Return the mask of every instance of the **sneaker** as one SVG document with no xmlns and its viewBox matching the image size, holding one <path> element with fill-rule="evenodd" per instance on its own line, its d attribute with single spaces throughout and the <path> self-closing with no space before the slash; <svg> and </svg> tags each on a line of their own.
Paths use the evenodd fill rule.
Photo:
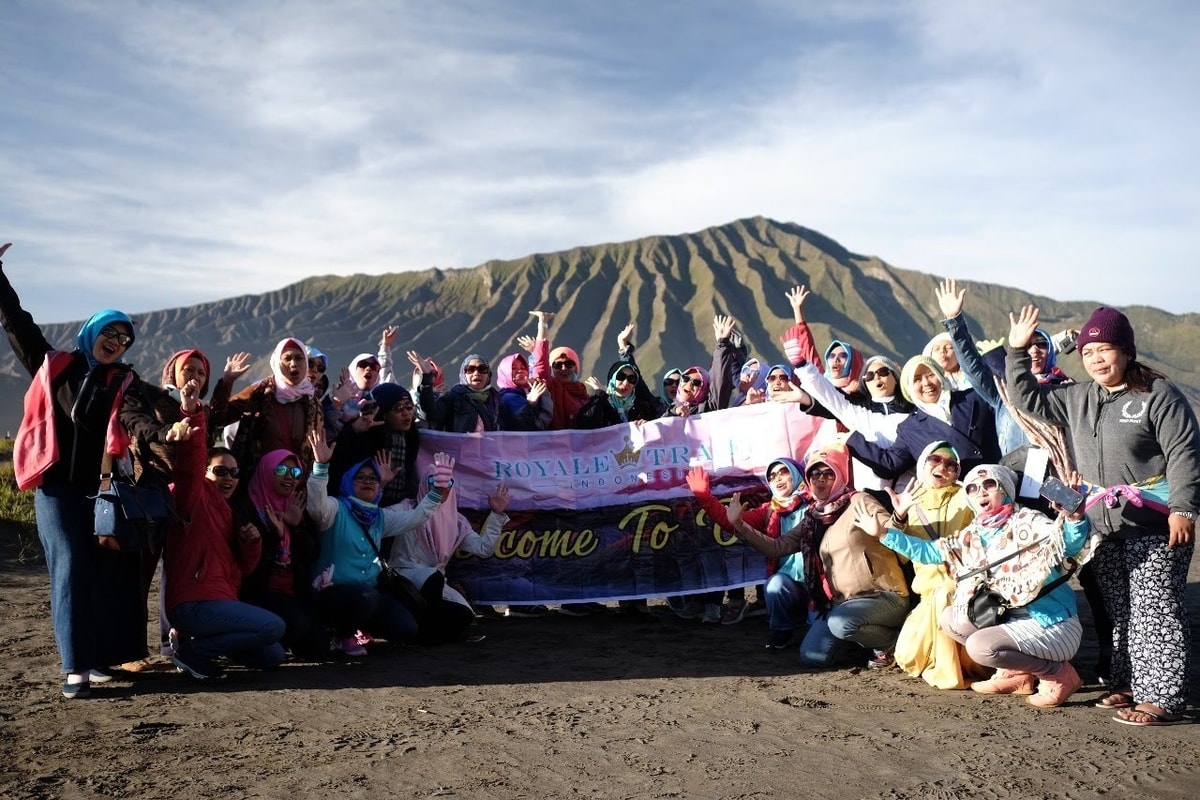
<svg viewBox="0 0 1200 800">
<path fill-rule="evenodd" d="M 170 658 L 180 672 L 186 673 L 196 680 L 217 680 L 225 677 L 224 671 L 214 663 L 206 659 L 202 659 L 190 654 L 185 656 L 177 651 Z"/>
<path fill-rule="evenodd" d="M 513 605 L 508 607 L 506 616 L 518 618 L 536 618 L 543 617 L 549 614 L 550 610 L 544 605 Z"/>
<path fill-rule="evenodd" d="M 62 694 L 65 699 L 85 699 L 90 697 L 90 682 L 82 682 L 80 683 L 64 683 L 62 687 Z"/>
<path fill-rule="evenodd" d="M 600 603 L 596 602 L 588 602 L 582 603 L 565 604 L 559 607 L 558 612 L 560 614 L 572 617 L 585 617 L 606 612 L 607 607 Z"/>
<path fill-rule="evenodd" d="M 794 630 L 779 630 L 771 629 L 764 647 L 769 650 L 784 650 L 791 642 L 794 635 Z"/>
<path fill-rule="evenodd" d="M 1034 676 L 1030 673 L 998 669 L 990 680 L 971 682 L 971 689 L 977 693 L 988 694 L 1001 694 L 1030 695 L 1034 694 Z"/>
<path fill-rule="evenodd" d="M 740 623 L 744 618 L 750 605 L 744 600 L 734 600 L 729 603 L 722 612 L 720 622 L 723 625 L 734 625 Z"/>
<path fill-rule="evenodd" d="M 681 619 L 690 620 L 700 617 L 703 612 L 703 606 L 701 603 L 689 600 L 682 597 L 667 597 L 667 606 Z"/>
<path fill-rule="evenodd" d="M 112 675 L 97 669 L 93 669 L 89 671 L 89 682 L 96 684 L 104 684 L 110 682 L 114 679 Z"/>
<path fill-rule="evenodd" d="M 338 638 L 336 642 L 337 649 L 347 656 L 354 657 L 360 657 L 365 656 L 369 653 L 364 646 L 360 644 L 357 635 L 350 635 L 350 636 Z"/>
<path fill-rule="evenodd" d="M 1028 697 L 1027 702 L 1034 706 L 1044 708 L 1052 708 L 1060 705 L 1082 686 L 1082 679 L 1070 662 L 1064 662 L 1057 674 L 1039 676 L 1039 680 L 1037 693 Z"/>
<path fill-rule="evenodd" d="M 721 608 L 720 604 L 712 603 L 708 603 L 703 605 L 703 610 L 700 619 L 701 623 L 706 624 L 721 624 L 722 619 L 721 612 Z"/>
<path fill-rule="evenodd" d="M 756 599 L 756 600 L 748 604 L 745 614 L 745 618 L 763 617 L 767 616 L 768 611 L 765 601 Z"/>
<path fill-rule="evenodd" d="M 883 650 L 874 650 L 872 657 L 868 659 L 866 666 L 870 669 L 887 669 L 894 665 L 895 661 L 892 651 Z"/>
</svg>

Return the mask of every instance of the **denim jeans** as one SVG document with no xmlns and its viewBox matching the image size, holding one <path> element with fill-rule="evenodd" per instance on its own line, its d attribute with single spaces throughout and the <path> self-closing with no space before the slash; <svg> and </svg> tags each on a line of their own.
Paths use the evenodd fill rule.
<svg viewBox="0 0 1200 800">
<path fill-rule="evenodd" d="M 765 596 L 768 615 L 769 629 L 777 631 L 790 631 L 806 626 L 808 618 L 809 593 L 804 583 L 794 580 L 790 575 L 780 572 L 771 576 L 766 585 Z"/>
<path fill-rule="evenodd" d="M 909 598 L 892 592 L 882 592 L 876 596 L 849 599 L 835 606 L 822 618 L 813 622 L 800 647 L 801 660 L 810 666 L 833 667 L 855 659 L 863 654 L 863 648 L 876 649 L 887 649 L 894 646 L 901 627 L 909 612 Z"/>
<path fill-rule="evenodd" d="M 418 631 L 417 621 L 399 600 L 379 591 L 374 584 L 336 584 L 316 593 L 316 605 L 336 637 L 344 638 L 360 631 L 395 642 L 412 642 L 416 639 Z"/>
<path fill-rule="evenodd" d="M 285 623 L 280 617 L 268 611 L 249 604 L 233 600 L 211 600 L 179 603 L 171 612 L 171 619 L 179 634 L 184 654 L 189 651 L 206 660 L 224 657 L 251 668 L 268 669 L 279 665 L 286 655 L 280 641 L 285 631 Z"/>
<path fill-rule="evenodd" d="M 55 639 L 63 672 L 79 673 L 145 657 L 145 608 L 140 589 L 140 553 L 119 553 L 101 550 L 96 543 L 94 533 L 94 502 L 83 487 L 58 482 L 37 488 L 34 501 L 38 532 L 45 556 L 50 580 L 50 606 Z"/>
</svg>

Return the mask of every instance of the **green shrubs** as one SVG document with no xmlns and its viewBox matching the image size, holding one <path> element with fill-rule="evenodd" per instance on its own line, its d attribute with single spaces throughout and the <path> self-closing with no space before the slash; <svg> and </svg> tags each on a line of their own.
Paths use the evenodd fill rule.
<svg viewBox="0 0 1200 800">
<path fill-rule="evenodd" d="M 22 560 L 38 557 L 40 552 L 37 541 L 33 493 L 18 491 L 15 481 L 12 455 L 13 439 L 0 439 L 0 535 L 16 535 L 18 558 Z"/>
</svg>

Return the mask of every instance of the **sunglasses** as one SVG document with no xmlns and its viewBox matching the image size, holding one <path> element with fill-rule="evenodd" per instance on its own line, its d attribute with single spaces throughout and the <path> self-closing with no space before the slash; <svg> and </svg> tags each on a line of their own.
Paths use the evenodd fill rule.
<svg viewBox="0 0 1200 800">
<path fill-rule="evenodd" d="M 368 369 L 380 370 L 380 362 L 373 360 L 369 361 L 365 360 L 357 363 L 356 367 L 363 370 Z"/>
<path fill-rule="evenodd" d="M 935 454 L 930 454 L 925 461 L 932 467 L 939 467 L 957 473 L 960 468 L 959 462 L 951 458 L 942 456 Z"/>
<path fill-rule="evenodd" d="M 807 476 L 809 480 L 831 480 L 836 477 L 836 473 L 831 469 L 815 469 L 808 472 Z"/>
<path fill-rule="evenodd" d="M 240 474 L 240 469 L 237 467 L 227 467 L 218 465 L 208 466 L 208 471 L 215 476 L 219 478 L 224 478 L 228 477 L 237 479 Z"/>
<path fill-rule="evenodd" d="M 965 487 L 965 491 L 968 496 L 972 496 L 978 493 L 981 488 L 986 492 L 991 492 L 997 489 L 999 485 L 995 479 L 989 478 L 983 480 L 980 484 L 971 483 Z"/>
<path fill-rule="evenodd" d="M 788 380 L 789 376 L 785 373 L 781 372 L 775 372 L 768 375 L 767 378 L 768 381 L 773 381 Z"/>
<path fill-rule="evenodd" d="M 308 368 L 311 370 L 315 370 L 319 373 L 324 374 L 326 371 L 326 366 L 324 362 L 317 360 L 308 360 Z"/>
<path fill-rule="evenodd" d="M 697 388 L 703 386 L 703 378 L 695 377 L 690 378 L 685 376 L 681 381 L 681 385 L 690 385 Z"/>
<path fill-rule="evenodd" d="M 464 368 L 464 374 L 473 374 L 475 373 L 486 374 L 490 373 L 490 367 L 486 365 L 469 365 Z"/>
<path fill-rule="evenodd" d="M 882 366 L 874 370 L 864 372 L 862 376 L 863 379 L 868 382 L 873 380 L 877 377 L 882 378 L 886 378 L 894 374 L 890 367 Z"/>
<path fill-rule="evenodd" d="M 391 408 L 392 413 L 411 413 L 415 411 L 415 406 L 411 403 L 399 403 Z"/>
<path fill-rule="evenodd" d="M 636 374 L 627 371 L 623 371 L 615 375 L 615 382 L 624 382 L 631 383 L 635 382 L 637 378 Z"/>
<path fill-rule="evenodd" d="M 1027 349 L 1032 350 L 1037 349 L 1035 350 L 1048 351 L 1049 349 L 1049 344 L 1043 339 L 1040 338 L 1031 342 Z"/>
<path fill-rule="evenodd" d="M 552 363 L 552 367 L 556 369 L 574 369 L 576 365 L 574 361 L 568 360 L 560 360 Z"/>
<path fill-rule="evenodd" d="M 376 475 L 357 475 L 353 479 L 354 484 L 368 485 L 377 484 L 381 481 Z"/>
<path fill-rule="evenodd" d="M 100 335 L 110 339 L 115 340 L 121 347 L 129 347 L 133 342 L 135 337 L 121 332 L 113 326 L 106 326 L 100 330 Z"/>
<path fill-rule="evenodd" d="M 664 387 L 678 386 L 680 380 L 676 379 L 664 379 L 663 383 Z"/>
<path fill-rule="evenodd" d="M 303 467 L 298 466 L 290 467 L 284 464 L 280 464 L 274 468 L 274 475 L 277 477 L 284 477 L 289 476 L 294 479 L 300 479 L 304 473 Z"/>
</svg>

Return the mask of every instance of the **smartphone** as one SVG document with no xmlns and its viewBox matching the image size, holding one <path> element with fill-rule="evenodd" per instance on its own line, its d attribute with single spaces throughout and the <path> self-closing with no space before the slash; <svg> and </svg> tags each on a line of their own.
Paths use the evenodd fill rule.
<svg viewBox="0 0 1200 800">
<path fill-rule="evenodd" d="M 1084 496 L 1057 478 L 1052 476 L 1045 479 L 1040 490 L 1041 496 L 1063 508 L 1068 516 L 1076 513 L 1085 500 Z"/>
</svg>

